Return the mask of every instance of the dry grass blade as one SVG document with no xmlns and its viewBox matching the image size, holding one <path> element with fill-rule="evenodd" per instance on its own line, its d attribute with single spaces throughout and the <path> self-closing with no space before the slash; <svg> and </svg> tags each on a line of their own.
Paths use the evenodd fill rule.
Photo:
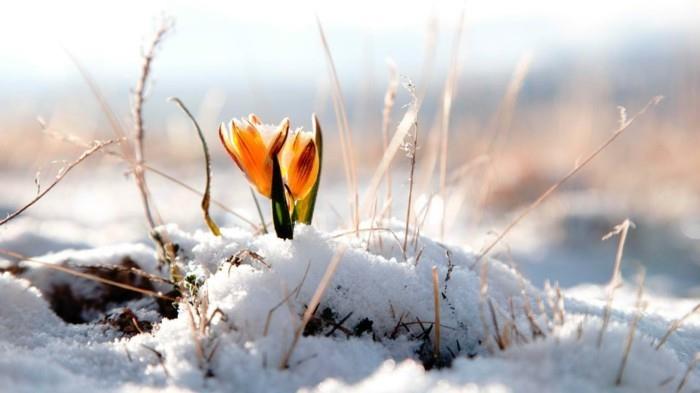
<svg viewBox="0 0 700 393">
<path fill-rule="evenodd" d="M 268 311 L 268 316 L 267 314 L 266 320 L 263 331 L 263 336 L 267 336 L 269 331 L 269 327 L 271 322 L 272 316 L 276 310 L 289 301 L 292 297 L 297 295 L 300 291 L 305 281 L 309 271 L 310 267 L 310 260 L 306 268 L 302 278 L 299 283 L 290 293 L 286 294 L 284 298 L 281 301 Z"/>
<path fill-rule="evenodd" d="M 256 196 L 255 191 L 252 187 L 249 187 L 250 192 L 256 208 L 260 221 L 260 227 L 262 231 L 264 234 L 268 233 L 267 225 L 261 208 L 258 200 Z"/>
<path fill-rule="evenodd" d="M 440 328 L 440 312 L 439 289 L 439 280 L 437 267 L 433 266 L 432 269 L 433 294 L 434 296 L 434 319 L 435 317 L 434 332 L 435 338 L 434 342 L 433 355 L 436 360 L 440 358 L 440 341 L 441 337 Z"/>
<path fill-rule="evenodd" d="M 336 113 L 337 122 L 339 130 L 340 141 L 346 177 L 350 193 L 354 196 L 351 205 L 353 224 L 353 229 L 359 229 L 359 194 L 357 182 L 356 165 L 353 154 L 353 147 L 352 138 L 339 81 L 335 65 L 330 50 L 320 19 L 316 15 L 316 20 L 332 83 L 333 106 Z"/>
<path fill-rule="evenodd" d="M 117 139 L 121 139 L 122 156 L 132 167 L 134 162 L 133 153 L 130 148 L 130 143 L 127 137 L 123 126 L 114 111 L 109 104 L 101 90 L 92 76 L 82 65 L 76 56 L 66 49 L 64 50 L 75 66 L 78 70 L 81 76 L 89 88 L 107 119 Z"/>
<path fill-rule="evenodd" d="M 164 36 L 172 27 L 172 21 L 165 17 L 161 23 L 149 45 L 148 49 L 144 52 L 140 76 L 133 94 L 134 98 L 133 106 L 134 128 L 135 156 L 133 168 L 133 173 L 140 192 L 146 218 L 150 227 L 151 231 L 158 225 L 163 223 L 154 207 L 152 207 L 151 196 L 147 186 L 143 168 L 144 158 L 144 146 L 143 105 L 145 98 L 145 92 L 146 86 L 157 47 L 161 43 Z"/>
<path fill-rule="evenodd" d="M 614 229 L 603 237 L 604 241 L 615 235 L 619 235 L 620 237 L 618 244 L 612 276 L 607 288 L 607 294 L 606 306 L 604 310 L 603 320 L 597 341 L 597 347 L 600 348 L 602 344 L 602 340 L 610 318 L 615 291 L 622 284 L 621 275 L 621 264 L 624 251 L 624 247 L 629 229 L 630 227 L 634 228 L 634 224 L 629 219 L 625 219 L 621 224 L 617 225 Z"/>
<path fill-rule="evenodd" d="M 409 141 L 405 143 L 404 148 L 409 159 L 410 159 L 409 184 L 408 196 L 406 212 L 404 237 L 402 250 L 404 255 L 406 255 L 408 236 L 411 219 L 412 201 L 414 186 L 414 180 L 416 161 L 416 152 L 418 148 L 418 121 L 416 116 L 413 125 L 413 133 L 408 136 Z M 413 84 L 409 81 L 406 86 L 412 98 L 412 103 L 417 106 L 417 98 Z"/>
<path fill-rule="evenodd" d="M 617 375 L 615 383 L 617 386 L 621 385 L 623 375 L 629 355 L 636 331 L 637 325 L 642 316 L 643 312 L 646 307 L 646 305 L 643 299 L 643 292 L 645 277 L 645 272 L 643 268 L 640 272 L 638 282 L 638 289 L 636 303 L 636 308 L 637 312 L 630 326 L 630 329 L 626 341 L 622 360 Z"/>
<path fill-rule="evenodd" d="M 392 139 L 370 181 L 367 193 L 363 199 L 362 212 L 367 213 L 371 207 L 372 203 L 376 198 L 376 194 L 380 183 L 395 156 L 403 145 L 406 136 L 414 125 L 416 121 L 419 108 L 420 102 L 413 100 L 409 106 L 397 128 Z"/>
<path fill-rule="evenodd" d="M 676 390 L 676 393 L 680 393 L 683 389 L 687 383 L 691 373 L 693 369 L 695 369 L 700 362 L 700 352 L 695 354 L 694 358 L 692 360 L 689 364 L 683 377 Z"/>
<path fill-rule="evenodd" d="M 107 146 L 121 141 L 121 139 L 112 139 L 114 140 L 100 141 L 95 141 L 89 149 L 85 151 L 75 160 L 59 170 L 54 180 L 50 185 L 40 192 L 28 203 L 16 211 L 8 215 L 7 217 L 0 221 L 0 226 L 17 217 L 33 205 L 42 198 L 49 192 L 74 168 L 93 154 Z"/>
<path fill-rule="evenodd" d="M 667 331 L 654 349 L 658 350 L 666 343 L 668 339 L 673 333 L 679 329 L 684 322 L 694 314 L 700 311 L 700 304 L 698 304 L 687 313 L 680 318 L 673 321 Z"/>
<path fill-rule="evenodd" d="M 144 133 L 143 118 L 142 113 L 146 87 L 155 55 L 155 51 L 161 43 L 167 32 L 171 30 L 172 26 L 172 21 L 165 17 L 160 24 L 142 57 L 142 63 L 140 75 L 134 91 L 133 115 L 135 124 L 134 127 L 134 139 L 136 147 L 136 161 L 137 165 L 141 165 L 144 160 L 144 152 L 143 145 Z"/>
<path fill-rule="evenodd" d="M 143 168 L 157 175 L 176 184 L 189 191 L 200 196 L 204 196 L 202 192 L 189 185 L 185 183 L 173 176 L 159 169 L 154 167 L 144 163 Z M 223 210 L 235 216 L 235 217 L 248 224 L 255 230 L 259 227 L 252 221 L 247 218 L 241 214 L 228 207 L 221 202 L 215 199 L 211 198 L 211 202 Z"/>
<path fill-rule="evenodd" d="M 289 361 L 298 342 L 306 326 L 311 319 L 337 268 L 346 249 L 346 246 L 341 246 L 336 252 L 329 264 L 318 286 L 307 307 L 303 317 L 302 322 L 297 328 L 292 342 L 289 348 L 282 358 L 279 366 L 281 369 L 285 369 L 289 367 Z"/>
<path fill-rule="evenodd" d="M 40 117 L 38 120 L 43 132 L 49 136 L 68 143 L 86 148 L 90 148 L 92 144 L 72 134 L 66 134 L 49 128 Z M 203 197 L 204 193 L 185 183 L 173 176 L 144 162 L 143 168 L 201 197 Z M 241 214 L 235 211 L 216 199 L 210 198 L 212 203 L 227 212 L 249 225 L 255 230 L 259 229 L 256 224 Z M 105 148 L 102 150 L 105 154 L 125 160 L 127 160 L 122 153 L 111 150 Z"/>
<path fill-rule="evenodd" d="M 456 33 L 454 38 L 448 75 L 445 85 L 442 104 L 440 142 L 440 160 L 439 187 L 440 196 L 443 200 L 443 207 L 440 231 L 440 240 L 444 238 L 446 207 L 445 201 L 447 196 L 446 193 L 446 181 L 448 148 L 449 126 L 451 109 L 455 94 L 459 70 L 459 52 L 464 24 L 465 12 L 466 5 L 462 7 L 459 19 Z"/>
<path fill-rule="evenodd" d="M 90 280 L 95 281 L 140 293 L 145 295 L 167 300 L 175 302 L 179 300 L 165 295 L 160 292 L 151 291 L 146 289 L 139 288 L 134 286 L 107 279 L 91 274 L 82 272 L 63 266 L 39 260 L 8 250 L 0 248 L 0 254 L 6 255 L 18 259 L 23 262 L 29 262 L 41 265 L 49 269 L 60 271 L 72 275 Z"/>
<path fill-rule="evenodd" d="M 575 165 L 573 169 L 539 196 L 536 200 L 529 205 L 504 228 L 499 234 L 478 256 L 477 261 L 481 261 L 485 256 L 489 254 L 492 250 L 517 224 L 534 210 L 563 184 L 571 178 L 609 146 L 613 142 L 626 130 L 631 126 L 636 119 L 644 114 L 650 108 L 656 105 L 662 100 L 662 96 L 656 96 L 645 105 L 642 109 L 629 119 L 622 119 L 620 127 L 615 130 L 610 137 L 584 159 Z"/>
<path fill-rule="evenodd" d="M 382 133 L 383 149 L 385 153 L 389 145 L 389 131 L 391 120 L 391 112 L 394 107 L 399 81 L 396 65 L 393 61 L 389 60 L 388 62 L 389 74 L 389 83 L 384 98 L 384 107 L 382 113 Z M 387 216 L 391 217 L 392 184 L 390 169 L 386 171 L 386 196 L 385 205 L 387 206 L 386 211 Z"/>
<path fill-rule="evenodd" d="M 211 158 L 206 140 L 198 123 L 192 114 L 180 99 L 176 97 L 171 97 L 167 100 L 174 102 L 189 118 L 192 122 L 198 134 L 204 152 L 205 162 L 206 178 L 205 189 L 201 203 L 201 206 L 206 224 L 207 224 L 211 231 L 216 236 L 221 236 L 221 232 L 218 226 L 210 216 L 209 211 L 210 202 L 211 174 Z"/>
<path fill-rule="evenodd" d="M 515 68 L 496 115 L 492 121 L 491 127 L 493 132 L 485 155 L 490 158 L 477 200 L 477 204 L 474 225 L 478 226 L 483 216 L 485 206 L 488 201 L 491 189 L 491 184 L 495 170 L 495 165 L 499 162 L 498 157 L 498 142 L 504 138 L 504 134 L 509 132 L 518 97 L 530 68 L 532 57 L 531 53 L 527 53 L 521 57 Z"/>
</svg>

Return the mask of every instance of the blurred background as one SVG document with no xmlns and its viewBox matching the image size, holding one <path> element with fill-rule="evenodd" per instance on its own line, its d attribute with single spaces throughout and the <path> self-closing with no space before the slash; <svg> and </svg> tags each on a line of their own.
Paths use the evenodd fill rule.
<svg viewBox="0 0 700 393">
<path fill-rule="evenodd" d="M 322 22 L 335 63 L 354 141 L 362 194 L 382 156 L 382 111 L 392 63 L 403 81 L 412 80 L 421 96 L 415 204 L 423 234 L 438 237 L 446 210 L 444 241 L 479 250 L 525 206 L 610 136 L 619 125 L 621 105 L 630 117 L 658 94 L 666 98 L 637 121 L 615 143 L 513 231 L 497 252 L 503 258 L 510 258 L 538 286 L 549 278 L 574 292 L 609 280 L 617 240 L 599 240 L 616 224 L 628 217 L 638 225 L 628 237 L 623 275 L 631 280 L 638 264 L 647 267 L 649 290 L 663 296 L 700 297 L 700 2 L 687 0 L 587 1 L 377 1 L 124 1 L 116 2 L 27 0 L 4 5 L 0 20 L 0 214 L 10 213 L 36 195 L 35 177 L 47 185 L 62 166 L 84 150 L 46 135 L 36 118 L 40 116 L 49 129 L 89 140 L 113 137 L 105 116 L 71 56 L 91 74 L 107 101 L 127 127 L 131 127 L 131 95 L 140 72 L 142 51 L 164 13 L 175 20 L 175 27 L 156 54 L 144 110 L 147 162 L 199 189 L 204 185 L 202 152 L 190 123 L 166 97 L 178 96 L 191 108 L 207 135 L 214 158 L 214 197 L 251 220 L 257 220 L 246 182 L 218 143 L 217 124 L 254 112 L 269 124 L 290 116 L 293 126 L 310 128 L 310 113 L 318 113 L 326 135 L 326 158 L 316 223 L 324 231 L 346 227 L 350 216 L 328 69 L 314 15 Z M 80 248 L 148 239 L 136 189 L 122 161 L 100 154 L 76 169 L 58 187 L 20 218 L 0 228 L 0 246 L 33 256 L 69 247 Z M 163 219 L 189 229 L 202 228 L 197 195 L 151 173 L 147 176 Z M 449 124 L 447 193 L 438 193 L 437 137 L 443 126 L 443 98 L 446 84 L 454 88 Z M 393 215 L 405 215 L 409 160 L 398 154 L 393 164 Z M 411 98 L 401 86 L 391 116 L 392 133 Z M 245 222 L 222 210 L 212 210 L 222 224 L 246 226 Z M 447 83 L 452 63 L 457 71 L 454 84 Z"/>
</svg>

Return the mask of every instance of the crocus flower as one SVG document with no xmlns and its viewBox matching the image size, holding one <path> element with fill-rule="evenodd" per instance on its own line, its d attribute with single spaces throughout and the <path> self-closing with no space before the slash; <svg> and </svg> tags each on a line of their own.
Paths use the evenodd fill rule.
<svg viewBox="0 0 700 393">
<path fill-rule="evenodd" d="M 319 173 L 320 159 L 314 136 L 312 132 L 307 132 L 297 129 L 287 140 L 281 150 L 280 155 L 280 164 L 282 176 L 285 181 L 286 186 L 292 200 L 297 201 L 306 197 L 314 186 Z"/>
<path fill-rule="evenodd" d="M 250 183 L 255 186 L 259 193 L 269 198 L 271 194 L 273 164 L 272 157 L 278 154 L 285 142 L 290 125 L 288 118 L 283 119 L 278 126 L 263 124 L 259 117 L 251 113 L 247 119 L 234 119 L 227 124 L 222 123 L 219 129 L 219 136 L 226 150 L 238 166 L 244 173 Z"/>
</svg>

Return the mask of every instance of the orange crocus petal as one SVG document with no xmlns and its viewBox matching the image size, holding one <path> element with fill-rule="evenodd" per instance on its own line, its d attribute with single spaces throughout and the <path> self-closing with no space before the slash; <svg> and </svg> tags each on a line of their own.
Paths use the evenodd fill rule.
<svg viewBox="0 0 700 393">
<path fill-rule="evenodd" d="M 280 123 L 275 131 L 275 135 L 269 145 L 269 155 L 275 155 L 279 153 L 283 146 L 287 138 L 289 127 L 290 129 L 290 122 L 289 118 L 284 118 Z"/>
<path fill-rule="evenodd" d="M 244 173 L 249 182 L 263 195 L 269 198 L 271 194 L 272 172 L 272 156 L 284 143 L 289 127 L 289 119 L 284 119 L 276 129 L 270 133 L 262 134 L 261 130 L 268 129 L 255 114 L 250 114 L 246 120 L 239 121 L 235 119 L 229 123 L 227 128 L 223 123 L 219 129 L 219 136 L 225 148 L 236 164 Z"/>
<path fill-rule="evenodd" d="M 243 167 L 241 168 L 246 175 L 248 179 L 262 195 L 269 197 L 271 193 L 272 173 L 272 163 L 268 156 L 268 150 L 265 145 L 260 134 L 256 128 L 250 124 L 239 127 L 234 121 L 233 142 Z"/>
<path fill-rule="evenodd" d="M 283 149 L 281 161 L 282 171 L 287 187 L 291 194 L 294 200 L 300 200 L 307 196 L 315 184 L 319 169 L 319 159 L 315 143 L 309 133 L 302 133 L 298 131 L 291 140 L 287 141 Z"/>
</svg>

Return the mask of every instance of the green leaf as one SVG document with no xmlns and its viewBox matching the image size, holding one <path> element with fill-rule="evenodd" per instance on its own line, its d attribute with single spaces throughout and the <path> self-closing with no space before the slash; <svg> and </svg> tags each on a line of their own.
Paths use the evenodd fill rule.
<svg viewBox="0 0 700 393">
<path fill-rule="evenodd" d="M 310 225 L 312 221 L 321 175 L 323 151 L 323 141 L 321 128 L 317 117 L 314 113 L 312 116 L 312 125 L 315 136 L 315 143 L 319 158 L 319 170 L 318 175 L 313 187 L 307 196 L 296 203 L 294 210 L 294 221 Z"/>
<path fill-rule="evenodd" d="M 276 155 L 273 154 L 273 172 L 271 193 L 273 220 L 275 230 L 278 237 L 284 239 L 293 239 L 293 228 L 294 224 L 290 216 L 287 201 L 285 187 L 282 177 L 279 161 Z"/>
</svg>

